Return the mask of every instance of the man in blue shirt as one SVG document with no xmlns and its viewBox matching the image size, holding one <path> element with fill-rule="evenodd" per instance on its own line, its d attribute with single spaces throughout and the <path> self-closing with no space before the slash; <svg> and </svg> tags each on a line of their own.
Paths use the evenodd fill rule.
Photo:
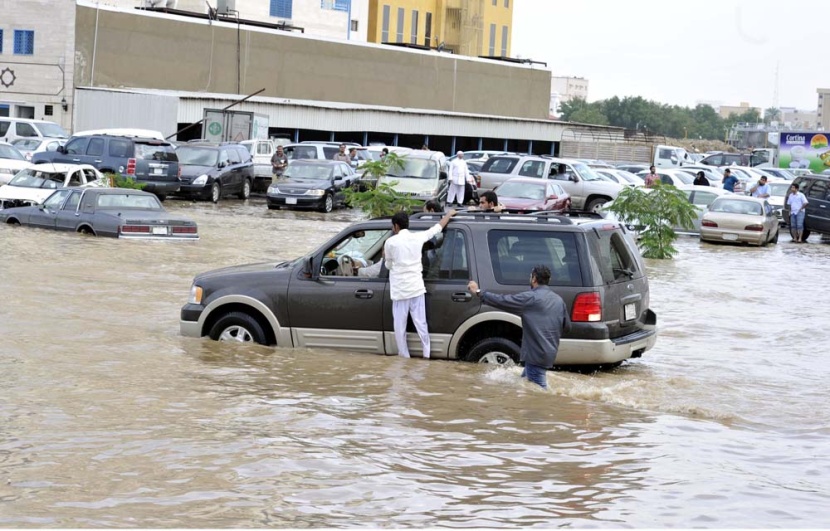
<svg viewBox="0 0 830 531">
<path fill-rule="evenodd" d="M 511 295 L 504 295 L 481 291 L 475 281 L 468 282 L 468 289 L 480 297 L 483 303 L 521 316 L 522 328 L 522 341 L 520 357 L 525 366 L 521 376 L 547 390 L 546 370 L 552 367 L 555 361 L 562 332 L 571 329 L 567 308 L 562 298 L 548 287 L 551 275 L 549 268 L 543 265 L 537 265 L 532 269 L 530 279 L 531 290 Z"/>
<path fill-rule="evenodd" d="M 722 181 L 723 185 L 723 189 L 734 193 L 734 186 L 738 183 L 738 179 L 732 175 L 730 169 L 724 169 L 724 177 Z"/>
</svg>

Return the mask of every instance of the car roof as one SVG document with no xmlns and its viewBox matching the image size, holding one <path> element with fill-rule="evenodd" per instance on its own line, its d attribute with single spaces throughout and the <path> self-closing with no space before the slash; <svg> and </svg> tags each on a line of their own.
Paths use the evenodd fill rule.
<svg viewBox="0 0 830 531">
<path fill-rule="evenodd" d="M 75 132 L 72 136 L 86 136 L 99 135 L 118 136 L 129 137 L 150 138 L 158 140 L 166 140 L 164 136 L 158 131 L 147 129 L 125 128 L 106 128 L 104 129 L 100 129 Z"/>
<path fill-rule="evenodd" d="M 66 173 L 67 172 L 79 169 L 87 169 L 96 170 L 93 166 L 86 164 L 72 164 L 62 163 L 42 162 L 34 165 L 30 169 L 41 171 L 49 171 Z"/>
</svg>

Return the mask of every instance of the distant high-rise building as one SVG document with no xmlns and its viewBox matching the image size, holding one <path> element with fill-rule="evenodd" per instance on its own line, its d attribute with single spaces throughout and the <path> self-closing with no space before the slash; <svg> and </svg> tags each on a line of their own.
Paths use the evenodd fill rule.
<svg viewBox="0 0 830 531">
<path fill-rule="evenodd" d="M 559 105 L 577 98 L 587 100 L 589 80 L 581 77 L 552 76 L 551 81 L 551 98 L 550 111 L 551 115 L 558 115 L 559 111 Z"/>
<path fill-rule="evenodd" d="M 824 105 L 824 103 L 830 103 L 830 88 L 817 88 L 818 97 L 817 110 L 816 114 L 817 128 L 821 130 L 830 130 L 830 113 Z"/>
</svg>

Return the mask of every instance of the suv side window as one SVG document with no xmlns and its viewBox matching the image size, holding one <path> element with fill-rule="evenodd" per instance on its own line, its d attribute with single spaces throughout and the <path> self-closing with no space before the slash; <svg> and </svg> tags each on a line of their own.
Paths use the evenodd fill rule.
<svg viewBox="0 0 830 531">
<path fill-rule="evenodd" d="M 708 164 L 718 166 L 723 165 L 723 157 L 720 153 L 715 155 L 711 155 L 710 157 L 707 157 L 707 162 Z"/>
<path fill-rule="evenodd" d="M 230 162 L 228 151 L 227 149 L 222 149 L 219 154 L 218 163 L 220 166 L 223 165 L 227 166 Z"/>
<path fill-rule="evenodd" d="M 625 243 L 622 233 L 618 230 L 606 231 L 599 231 L 600 238 L 597 242 L 598 248 L 598 255 L 597 265 L 605 283 L 611 283 L 623 281 L 630 279 L 626 272 L 636 272 L 638 269 L 637 264 L 628 247 Z"/>
<path fill-rule="evenodd" d="M 815 199 L 824 200 L 825 196 L 827 192 L 827 181 L 817 179 L 813 183 L 808 190 L 807 197 Z"/>
<path fill-rule="evenodd" d="M 503 285 L 527 285 L 533 267 L 539 264 L 545 265 L 552 271 L 550 286 L 583 286 L 580 262 L 576 245 L 575 233 L 563 232 L 523 231 L 511 230 L 490 230 L 488 234 L 489 252 L 496 281 Z"/>
<path fill-rule="evenodd" d="M 130 142 L 126 140 L 118 139 L 110 139 L 108 150 L 109 157 L 120 158 L 128 158 L 130 151 Z"/>
<path fill-rule="evenodd" d="M 444 234 L 440 234 L 426 244 L 423 254 L 424 280 L 469 280 L 470 276 L 469 271 L 468 253 L 465 235 L 461 230 L 450 229 Z"/>
<path fill-rule="evenodd" d="M 242 163 L 246 163 L 251 161 L 252 159 L 251 155 L 249 151 L 243 147 L 237 145 L 236 150 L 239 155 L 241 162 Z"/>
<path fill-rule="evenodd" d="M 570 166 L 564 164 L 560 164 L 552 163 L 550 167 L 549 178 L 551 179 L 565 181 L 571 181 L 571 179 L 574 175 L 574 173 Z M 562 171 L 560 173 L 560 167 Z"/>
<path fill-rule="evenodd" d="M 518 159 L 514 158 L 496 157 L 492 157 L 485 162 L 480 171 L 483 172 L 507 174 L 512 172 L 513 168 L 517 165 Z"/>
<path fill-rule="evenodd" d="M 36 131 L 32 125 L 24 122 L 17 122 L 16 129 L 18 136 L 27 137 L 37 137 L 38 135 Z"/>
<path fill-rule="evenodd" d="M 65 147 L 67 154 L 75 154 L 79 155 L 85 153 L 86 147 L 88 143 L 89 139 L 86 137 L 78 137 L 68 142 Z"/>
<path fill-rule="evenodd" d="M 518 174 L 521 176 L 539 177 L 539 178 L 543 177 L 544 173 L 544 161 L 538 161 L 528 160 L 523 163 L 521 168 Z"/>
<path fill-rule="evenodd" d="M 330 147 L 323 147 L 323 152 L 326 159 L 331 160 L 333 159 L 335 155 L 339 152 L 339 146 L 338 148 Z"/>
<path fill-rule="evenodd" d="M 272 151 L 269 144 L 264 142 L 259 142 L 261 143 L 257 143 L 257 154 L 260 155 L 268 155 L 272 154 Z"/>
<path fill-rule="evenodd" d="M 240 164 L 241 160 L 238 151 L 234 148 L 232 148 L 228 150 L 228 157 L 231 164 Z"/>
<path fill-rule="evenodd" d="M 103 155 L 104 151 L 104 140 L 101 138 L 91 138 L 87 147 L 86 154 L 92 156 L 99 156 Z"/>
<path fill-rule="evenodd" d="M 5 136 L 7 133 L 10 127 L 11 122 L 7 121 L 0 121 L 0 136 Z"/>
<path fill-rule="evenodd" d="M 376 265 L 382 258 L 383 245 L 392 231 L 388 229 L 376 229 L 372 230 L 361 230 L 352 233 L 329 249 L 324 253 L 321 266 L 321 274 L 329 276 L 354 276 L 354 266 L 361 266 L 370 260 Z"/>
</svg>

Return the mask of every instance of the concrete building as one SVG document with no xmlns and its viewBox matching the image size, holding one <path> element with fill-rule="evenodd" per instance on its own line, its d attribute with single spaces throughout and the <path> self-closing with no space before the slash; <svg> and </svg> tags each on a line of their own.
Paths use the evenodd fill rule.
<svg viewBox="0 0 830 531">
<path fill-rule="evenodd" d="M 732 115 L 741 115 L 753 109 L 758 112 L 760 118 L 763 114 L 763 110 L 758 107 L 752 107 L 746 102 L 742 102 L 737 106 L 722 105 L 718 108 L 718 112 L 721 118 L 728 119 Z"/>
<path fill-rule="evenodd" d="M 368 41 L 376 43 L 390 43 L 423 46 L 429 48 L 441 47 L 454 53 L 468 56 L 509 57 L 511 48 L 513 0 L 368 0 Z"/>
<path fill-rule="evenodd" d="M 817 129 L 826 131 L 830 129 L 830 111 L 824 106 L 824 102 L 830 104 L 830 88 L 820 88 L 816 90 L 818 94 L 817 113 L 816 121 L 817 123 Z"/>
<path fill-rule="evenodd" d="M 783 129 L 798 130 L 812 130 L 816 129 L 817 123 L 817 111 L 807 111 L 799 110 L 793 107 L 780 107 L 780 114 L 777 120 L 779 124 Z"/>
<path fill-rule="evenodd" d="M 583 77 L 551 76 L 551 93 L 549 110 L 551 115 L 558 115 L 559 111 L 559 105 L 577 98 L 587 100 L 589 81 Z"/>
</svg>

